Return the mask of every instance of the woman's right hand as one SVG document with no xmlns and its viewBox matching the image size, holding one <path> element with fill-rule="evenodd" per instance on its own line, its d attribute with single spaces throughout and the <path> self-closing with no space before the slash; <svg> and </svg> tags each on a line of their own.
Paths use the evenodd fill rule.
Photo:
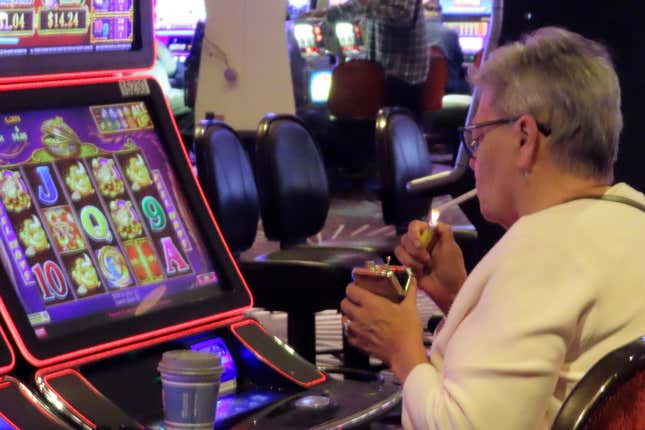
<svg viewBox="0 0 645 430">
<path fill-rule="evenodd" d="M 454 299 L 467 277 L 462 251 L 455 241 L 450 224 L 438 223 L 434 233 L 438 235 L 438 239 L 430 251 L 421 246 L 421 234 L 430 227 L 426 222 L 415 220 L 410 223 L 406 234 L 402 236 L 400 244 L 395 250 L 395 254 L 400 263 L 411 268 L 417 280 L 417 285 L 428 294 L 446 315 Z"/>
</svg>

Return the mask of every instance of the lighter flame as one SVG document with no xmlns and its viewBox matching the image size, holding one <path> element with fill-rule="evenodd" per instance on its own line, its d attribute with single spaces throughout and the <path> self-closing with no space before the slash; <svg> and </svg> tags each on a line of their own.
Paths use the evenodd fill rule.
<svg viewBox="0 0 645 430">
<path fill-rule="evenodd" d="M 438 209 L 434 208 L 431 210 L 430 219 L 430 226 L 434 227 L 435 226 L 437 225 L 440 215 L 440 211 Z"/>
</svg>

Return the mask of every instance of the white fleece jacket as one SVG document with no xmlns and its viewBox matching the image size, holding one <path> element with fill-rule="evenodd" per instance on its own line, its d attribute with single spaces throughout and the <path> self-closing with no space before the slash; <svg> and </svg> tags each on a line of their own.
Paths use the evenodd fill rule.
<svg viewBox="0 0 645 430">
<path fill-rule="evenodd" d="M 568 202 L 519 219 L 471 273 L 456 298 L 441 330 L 436 336 L 430 352 L 430 363 L 416 366 L 405 380 L 403 392 L 403 426 L 407 429 L 548 429 L 564 399 L 576 383 L 594 363 L 607 353 L 645 333 L 645 213 L 621 203 L 586 199 Z M 624 184 L 616 184 L 606 194 L 621 195 L 645 204 L 645 196 Z"/>
</svg>

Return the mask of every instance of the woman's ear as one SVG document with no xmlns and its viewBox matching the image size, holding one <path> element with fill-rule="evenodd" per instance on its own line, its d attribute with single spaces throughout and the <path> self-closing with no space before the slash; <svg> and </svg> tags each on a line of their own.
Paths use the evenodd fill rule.
<svg viewBox="0 0 645 430">
<path fill-rule="evenodd" d="M 517 151 L 518 151 L 517 166 L 520 170 L 530 173 L 534 164 L 537 159 L 539 148 L 539 133 L 536 120 L 530 114 L 524 114 L 518 118 L 514 126 L 519 137 Z"/>
</svg>

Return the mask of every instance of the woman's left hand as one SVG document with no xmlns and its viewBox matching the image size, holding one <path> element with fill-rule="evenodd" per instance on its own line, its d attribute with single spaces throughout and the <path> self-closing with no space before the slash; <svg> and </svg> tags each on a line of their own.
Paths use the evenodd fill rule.
<svg viewBox="0 0 645 430">
<path fill-rule="evenodd" d="M 404 300 L 400 303 L 396 303 L 351 283 L 346 287 L 346 298 L 340 303 L 343 314 L 343 323 L 349 343 L 363 350 L 374 357 L 380 359 L 389 364 L 401 383 L 403 383 L 409 372 L 418 364 L 427 362 L 426 350 L 423 344 L 423 329 L 416 303 L 416 283 L 413 279 Z"/>
</svg>

